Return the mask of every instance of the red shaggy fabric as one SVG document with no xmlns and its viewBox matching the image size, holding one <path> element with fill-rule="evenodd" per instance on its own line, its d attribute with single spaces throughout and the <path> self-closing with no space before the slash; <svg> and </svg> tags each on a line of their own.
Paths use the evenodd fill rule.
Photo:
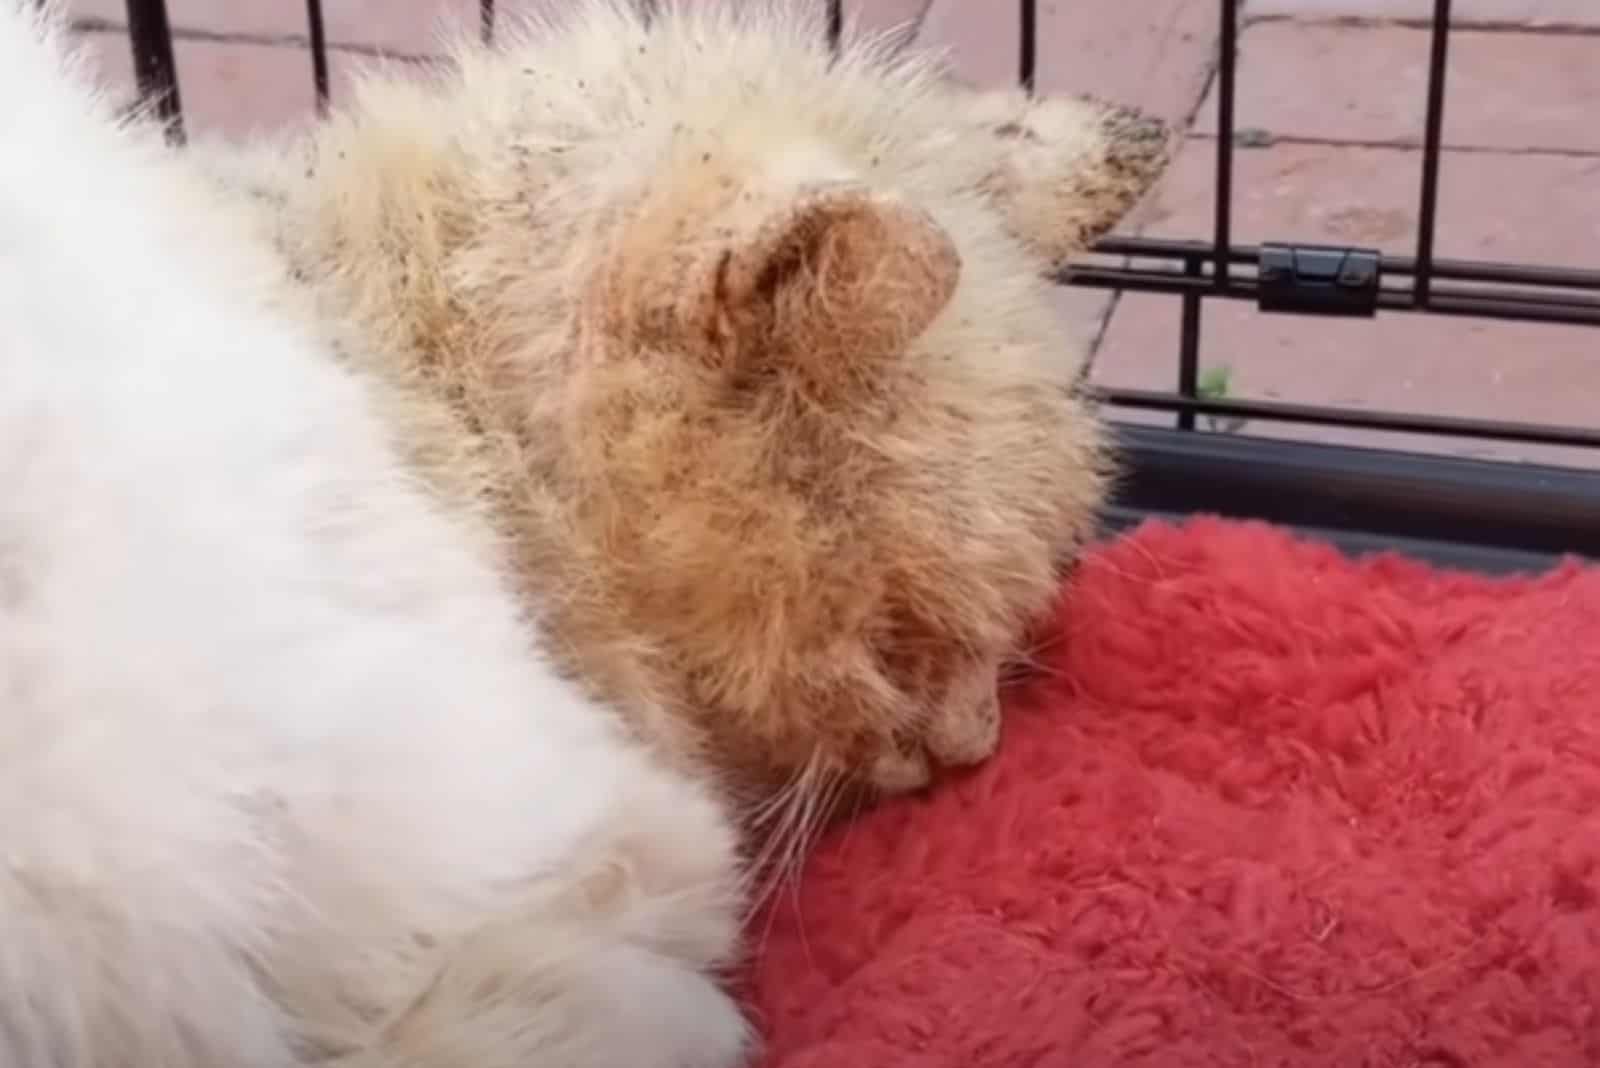
<svg viewBox="0 0 1600 1068">
<path fill-rule="evenodd" d="M 984 768 L 918 799 L 888 804 L 824 840 L 798 886 L 760 919 L 752 999 L 769 1038 L 766 1068 L 1093 1068 L 1097 1066 L 1600 1066 L 1600 571 L 1569 566 L 1540 578 L 1498 581 L 1438 572 L 1393 557 L 1355 561 L 1265 527 L 1202 520 L 1181 528 L 1153 524 L 1089 557 L 1068 591 L 1043 678 L 1014 693 L 1003 752 Z"/>
</svg>

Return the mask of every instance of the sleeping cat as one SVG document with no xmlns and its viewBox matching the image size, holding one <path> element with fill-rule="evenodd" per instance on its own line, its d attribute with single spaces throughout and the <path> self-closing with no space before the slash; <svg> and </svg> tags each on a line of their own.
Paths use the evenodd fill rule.
<svg viewBox="0 0 1600 1068">
<path fill-rule="evenodd" d="M 118 126 L 25 0 L 0 0 L 0 380 L 0 1063 L 10 1068 L 732 1068 L 749 1048 L 748 1027 L 715 978 L 734 953 L 741 881 L 729 820 L 706 788 L 653 761 L 610 716 L 542 661 L 491 531 L 469 512 L 447 510 L 415 483 L 380 416 L 383 400 L 287 312 L 276 254 L 254 242 L 148 129 Z"/>
<path fill-rule="evenodd" d="M 1167 137 L 1159 123 L 1106 103 L 971 91 L 946 81 L 934 57 L 894 54 L 885 39 L 856 39 L 831 56 L 810 4 L 661 2 L 647 24 L 624 0 L 571 0 L 494 51 L 462 44 L 449 72 L 376 71 L 328 121 L 285 143 L 198 150 L 222 185 L 250 206 L 329 322 L 355 329 L 358 366 L 396 388 L 390 416 L 441 499 L 481 505 L 510 547 L 522 590 L 549 601 L 546 635 L 553 656 L 674 760 L 717 768 L 730 786 L 813 795 L 852 783 L 894 793 L 923 785 L 937 766 L 979 762 L 998 742 L 997 684 L 1093 523 L 1109 469 L 1098 425 L 1072 389 L 1083 355 L 1057 322 L 1047 272 L 1119 219 L 1162 169 Z"/>
</svg>

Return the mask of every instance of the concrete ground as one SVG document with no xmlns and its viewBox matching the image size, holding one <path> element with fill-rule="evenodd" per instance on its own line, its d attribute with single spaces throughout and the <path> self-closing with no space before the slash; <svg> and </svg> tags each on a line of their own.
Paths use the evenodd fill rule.
<svg viewBox="0 0 1600 1068">
<path fill-rule="evenodd" d="M 1243 0 L 1236 124 L 1251 133 L 1236 153 L 1234 240 L 1288 240 L 1364 245 L 1407 255 L 1414 240 L 1431 0 Z M 1456 0 L 1437 248 L 1440 256 L 1600 268 L 1600 0 Z M 1232 395 L 1588 426 L 1600 404 L 1600 329 L 1397 314 L 1344 322 L 1260 315 L 1247 303 L 1207 302 L 1202 361 L 1228 370 Z M 1171 173 L 1123 230 L 1159 237 L 1207 237 L 1211 219 L 1218 3 L 1208 0 L 1040 0 L 1038 84 L 1043 91 L 1090 91 L 1145 108 L 1182 125 L 1188 134 Z M 295 0 L 170 0 L 185 107 L 192 127 L 236 133 L 305 119 L 313 103 L 303 6 Z M 875 26 L 905 26 L 921 45 L 948 49 L 960 74 L 975 82 L 1001 85 L 1017 77 L 1017 5 L 996 0 L 847 0 L 847 16 Z M 1175 384 L 1179 306 L 1171 298 L 1074 290 L 1061 298 L 1080 330 L 1097 339 L 1092 378 L 1105 385 L 1163 389 Z M 476 18 L 476 0 L 325 0 L 336 98 L 351 69 L 373 54 L 429 55 L 438 19 Z M 1600 455 L 1535 447 L 1493 446 L 1247 424 L 1242 433 L 1374 442 L 1507 458 L 1553 459 L 1600 466 Z M 70 0 L 111 82 L 132 84 L 123 0 Z M 500 0 L 503 13 L 561 0 Z"/>
</svg>

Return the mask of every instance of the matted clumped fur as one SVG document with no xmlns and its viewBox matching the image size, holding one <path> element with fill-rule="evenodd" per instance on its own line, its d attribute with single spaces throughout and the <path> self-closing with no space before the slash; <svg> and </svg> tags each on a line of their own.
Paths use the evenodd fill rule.
<svg viewBox="0 0 1600 1068">
<path fill-rule="evenodd" d="M 742 784 L 844 779 L 895 792 L 926 783 L 932 767 L 981 761 L 998 740 L 997 675 L 1056 592 L 1060 572 L 1091 529 L 1108 470 L 1100 429 L 1071 387 L 1082 360 L 1051 311 L 1046 271 L 1112 224 L 1159 172 L 1167 138 L 1159 123 L 1096 101 L 975 92 L 947 81 L 934 57 L 894 54 L 886 39 L 855 39 L 831 56 L 809 4 L 658 4 L 650 21 L 614 0 L 577 0 L 493 50 L 464 44 L 449 71 L 373 73 L 309 138 L 209 157 L 228 188 L 245 191 L 331 320 L 357 324 L 374 371 L 407 391 L 396 414 L 439 492 L 488 505 L 527 589 L 550 597 L 549 644 L 573 672 L 625 708 L 670 710 L 641 724 L 645 734 L 691 762 L 704 758 Z"/>
</svg>

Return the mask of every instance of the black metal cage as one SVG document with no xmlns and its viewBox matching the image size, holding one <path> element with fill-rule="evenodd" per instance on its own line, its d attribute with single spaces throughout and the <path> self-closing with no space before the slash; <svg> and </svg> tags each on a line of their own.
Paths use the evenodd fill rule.
<svg viewBox="0 0 1600 1068">
<path fill-rule="evenodd" d="M 1441 563 L 1494 571 L 1542 569 L 1558 554 L 1600 555 L 1600 470 L 1487 460 L 1358 445 L 1336 445 L 1233 435 L 1208 429 L 1213 419 L 1237 419 L 1469 439 L 1576 447 L 1600 457 L 1600 429 L 1207 396 L 1200 386 L 1202 317 L 1210 301 L 1251 301 L 1262 313 L 1369 318 L 1381 315 L 1459 316 L 1600 326 L 1600 271 L 1446 259 L 1434 255 L 1452 23 L 1452 0 L 1433 1 L 1415 248 L 1410 256 L 1297 242 L 1292 235 L 1254 246 L 1233 241 L 1235 92 L 1240 24 L 1239 0 L 1219 0 L 1214 206 L 1211 238 L 1204 241 L 1112 236 L 1100 241 L 1093 258 L 1062 273 L 1062 284 L 1171 295 L 1179 327 L 1171 390 L 1101 389 L 1096 392 L 1114 421 L 1120 410 L 1171 413 L 1171 427 L 1118 423 L 1127 469 L 1110 518 L 1119 527 L 1147 516 L 1206 512 L 1285 523 L 1353 550 L 1396 549 Z M 172 35 L 164 0 L 126 0 L 139 91 L 182 133 L 182 114 Z M 321 0 L 306 0 L 311 71 L 319 105 L 329 99 L 329 63 Z M 1037 0 L 1020 0 L 1018 80 L 1031 91 L 1036 71 Z M 835 44 L 843 30 L 842 0 L 828 0 L 828 33 Z M 493 38 L 496 0 L 478 0 L 482 34 Z"/>
</svg>

